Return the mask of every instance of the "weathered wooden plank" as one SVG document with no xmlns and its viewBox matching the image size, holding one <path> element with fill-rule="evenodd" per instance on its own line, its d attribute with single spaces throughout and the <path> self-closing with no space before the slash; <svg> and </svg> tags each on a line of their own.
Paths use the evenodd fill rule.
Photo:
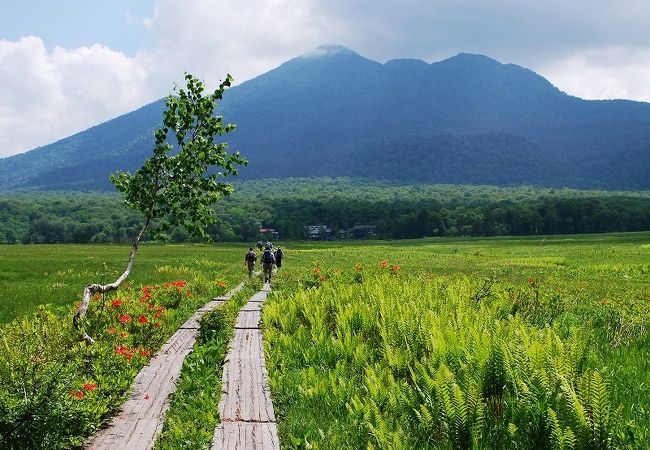
<svg viewBox="0 0 650 450">
<path fill-rule="evenodd" d="M 241 311 L 238 317 L 235 327 L 236 329 L 251 328 L 258 328 L 261 318 L 261 311 Z"/>
<path fill-rule="evenodd" d="M 243 287 L 242 283 L 222 297 L 213 300 L 205 305 L 188 319 L 182 327 L 178 329 L 149 362 L 138 374 L 133 382 L 131 396 L 122 407 L 121 411 L 108 425 L 89 440 L 86 447 L 90 449 L 148 449 L 152 448 L 164 422 L 164 416 L 169 406 L 169 395 L 174 391 L 185 357 L 192 349 L 198 333 L 198 321 L 202 315 L 229 299 Z"/>
<path fill-rule="evenodd" d="M 225 422 L 216 428 L 215 439 L 212 448 L 214 450 L 222 450 L 257 449 L 272 450 L 280 448 L 277 434 L 276 424 L 272 422 L 268 423 L 227 422 Z"/>
<path fill-rule="evenodd" d="M 231 345 L 225 362 L 222 379 L 222 397 L 218 406 L 222 423 L 216 426 L 212 449 L 279 449 L 275 417 L 268 384 L 268 375 L 265 364 L 262 333 L 259 327 L 262 304 L 270 290 L 268 283 L 263 290 L 254 295 L 240 311 Z"/>
</svg>

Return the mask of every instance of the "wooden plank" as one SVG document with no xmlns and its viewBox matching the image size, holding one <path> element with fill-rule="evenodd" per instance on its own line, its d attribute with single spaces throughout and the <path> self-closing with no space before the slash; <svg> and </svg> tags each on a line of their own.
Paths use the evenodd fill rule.
<svg viewBox="0 0 650 450">
<path fill-rule="evenodd" d="M 255 449 L 274 450 L 280 448 L 277 436 L 277 429 L 275 423 L 257 423 L 235 422 L 226 422 L 217 427 L 215 435 L 215 440 L 212 447 L 213 450 L 242 450 Z"/>
<path fill-rule="evenodd" d="M 263 290 L 254 295 L 240 311 L 231 345 L 225 362 L 222 379 L 222 397 L 219 404 L 219 411 L 222 423 L 216 426 L 212 449 L 279 449 L 275 416 L 271 399 L 263 348 L 263 336 L 259 326 L 261 318 L 261 306 L 271 288 L 266 284 Z"/>
<path fill-rule="evenodd" d="M 174 391 L 185 357 L 192 349 L 198 333 L 198 321 L 202 315 L 226 301 L 244 287 L 242 283 L 222 297 L 213 300 L 205 305 L 189 318 L 162 347 L 146 366 L 141 369 L 133 382 L 131 396 L 123 405 L 119 414 L 113 418 L 107 427 L 101 430 L 88 441 L 86 448 L 95 450 L 106 449 L 152 449 L 159 432 L 161 432 L 165 414 L 169 406 L 169 395 Z"/>
</svg>

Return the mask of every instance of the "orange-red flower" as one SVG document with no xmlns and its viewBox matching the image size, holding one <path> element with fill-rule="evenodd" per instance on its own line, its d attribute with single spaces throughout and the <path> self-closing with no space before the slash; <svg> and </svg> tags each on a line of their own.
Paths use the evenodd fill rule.
<svg viewBox="0 0 650 450">
<path fill-rule="evenodd" d="M 93 391 L 97 389 L 97 385 L 94 383 L 86 383 L 82 386 L 84 390 L 89 392 Z"/>
<path fill-rule="evenodd" d="M 83 399 L 85 395 L 83 391 L 71 391 L 70 393 L 70 397 L 71 396 L 78 399 Z"/>
<path fill-rule="evenodd" d="M 138 319 L 138 321 L 140 324 L 144 324 L 149 322 L 149 320 L 146 316 L 142 315 L 140 315 Z"/>
<path fill-rule="evenodd" d="M 383 260 L 381 263 L 381 267 L 385 269 L 388 268 L 389 264 L 387 260 Z"/>
<path fill-rule="evenodd" d="M 222 280 L 218 280 L 216 283 L 217 286 L 220 287 L 226 287 L 226 282 Z"/>
<path fill-rule="evenodd" d="M 321 269 L 319 267 L 315 267 L 313 270 L 313 273 L 317 274 L 321 273 Z"/>
<path fill-rule="evenodd" d="M 151 352 L 147 350 L 140 350 L 139 353 L 139 355 L 143 357 L 147 357 L 150 356 Z"/>
<path fill-rule="evenodd" d="M 359 273 L 360 272 L 364 269 L 363 268 L 361 264 L 357 263 L 356 265 L 355 263 L 355 272 Z"/>
<path fill-rule="evenodd" d="M 184 280 L 177 280 L 177 281 L 172 282 L 173 286 L 183 288 L 181 287 L 185 287 L 187 284 L 188 283 Z"/>
<path fill-rule="evenodd" d="M 123 303 L 123 301 L 121 299 L 117 298 L 113 300 L 111 304 L 112 306 L 112 307 L 116 308 L 120 307 Z"/>
<path fill-rule="evenodd" d="M 119 319 L 120 323 L 124 324 L 128 323 L 132 321 L 132 317 L 128 314 L 121 314 L 120 316 L 119 314 Z"/>
<path fill-rule="evenodd" d="M 395 272 L 400 270 L 400 266 L 396 264 L 394 264 L 391 268 L 392 271 Z"/>
</svg>

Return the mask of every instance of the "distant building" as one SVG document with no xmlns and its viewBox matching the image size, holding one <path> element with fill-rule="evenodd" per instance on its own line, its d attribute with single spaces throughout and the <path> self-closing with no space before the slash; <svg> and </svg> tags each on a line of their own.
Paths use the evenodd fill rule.
<svg viewBox="0 0 650 450">
<path fill-rule="evenodd" d="M 310 225 L 305 227 L 305 237 L 310 240 L 332 240 L 333 238 L 332 229 L 324 225 Z"/>
<path fill-rule="evenodd" d="M 356 225 L 349 230 L 348 233 L 349 238 L 354 239 L 374 239 L 376 236 L 377 227 L 374 225 Z"/>
<path fill-rule="evenodd" d="M 275 240 L 279 239 L 279 232 L 272 228 L 260 228 L 259 230 L 259 234 L 263 236 L 268 240 Z"/>
</svg>

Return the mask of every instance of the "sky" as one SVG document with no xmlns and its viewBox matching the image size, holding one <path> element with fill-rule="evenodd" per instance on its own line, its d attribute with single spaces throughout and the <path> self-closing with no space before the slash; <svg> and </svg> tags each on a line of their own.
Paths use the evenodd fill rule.
<svg viewBox="0 0 650 450">
<path fill-rule="evenodd" d="M 136 109 L 169 94 L 175 83 L 180 83 L 185 71 L 199 76 L 212 88 L 229 72 L 239 83 L 271 70 L 287 60 L 328 44 L 342 44 L 370 59 L 382 62 L 396 58 L 418 58 L 430 63 L 464 52 L 484 54 L 505 63 L 513 63 L 532 69 L 569 94 L 589 99 L 619 98 L 650 102 L 650 0 L 400 0 L 255 0 L 228 2 L 217 0 L 0 0 L 0 158 L 21 153 L 63 138 Z"/>
</svg>

